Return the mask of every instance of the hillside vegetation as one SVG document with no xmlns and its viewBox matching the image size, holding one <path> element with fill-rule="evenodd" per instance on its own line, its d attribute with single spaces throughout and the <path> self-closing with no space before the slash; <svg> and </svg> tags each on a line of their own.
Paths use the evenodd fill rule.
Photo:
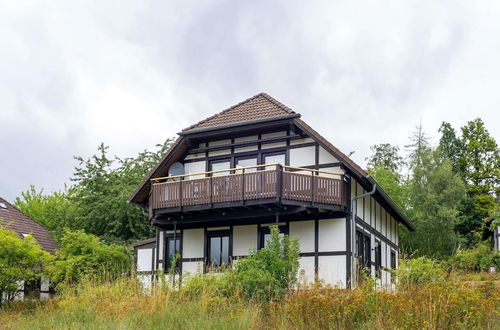
<svg viewBox="0 0 500 330">
<path fill-rule="evenodd" d="M 292 329 L 304 328 L 341 329 L 373 329 L 402 328 L 406 329 L 437 328 L 479 328 L 492 329 L 500 325 L 500 290 L 489 281 L 473 286 L 466 283 L 453 281 L 428 283 L 422 286 L 410 286 L 393 294 L 373 289 L 369 284 L 354 290 L 342 290 L 320 285 L 298 290 L 283 298 L 269 303 L 246 299 L 240 294 L 227 295 L 221 294 L 213 281 L 205 281 L 200 290 L 193 290 L 191 285 L 176 290 L 158 286 L 147 294 L 134 279 L 123 279 L 116 282 L 98 285 L 88 282 L 51 300 L 35 302 L 17 302 L 0 314 L 0 326 L 5 329 L 131 329 L 135 328 L 150 329 L 261 329 L 269 328 Z"/>
</svg>

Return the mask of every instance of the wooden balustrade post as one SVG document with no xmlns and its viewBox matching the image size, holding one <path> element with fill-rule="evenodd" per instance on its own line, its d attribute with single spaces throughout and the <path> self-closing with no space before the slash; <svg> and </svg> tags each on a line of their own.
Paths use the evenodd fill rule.
<svg viewBox="0 0 500 330">
<path fill-rule="evenodd" d="M 276 196 L 278 200 L 278 202 L 281 202 L 282 196 L 282 183 L 283 179 L 282 176 L 283 172 L 283 168 L 281 164 L 277 164 L 276 167 Z"/>
<path fill-rule="evenodd" d="M 311 202 L 315 202 L 315 181 L 314 179 L 315 175 L 314 171 L 311 171 Z"/>
<path fill-rule="evenodd" d="M 179 182 L 179 206 L 182 206 L 183 197 L 182 184 L 183 178 L 182 176 Z"/>
<path fill-rule="evenodd" d="M 245 170 L 243 167 L 242 171 L 241 180 L 241 200 L 244 201 L 245 199 Z"/>
</svg>

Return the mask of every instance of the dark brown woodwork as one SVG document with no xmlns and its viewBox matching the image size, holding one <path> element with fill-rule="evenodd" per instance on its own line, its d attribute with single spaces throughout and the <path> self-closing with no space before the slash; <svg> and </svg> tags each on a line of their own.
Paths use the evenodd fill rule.
<svg viewBox="0 0 500 330">
<path fill-rule="evenodd" d="M 254 171 L 249 171 L 217 176 L 197 178 L 187 180 L 169 181 L 152 185 L 151 208 L 155 210 L 200 205 L 207 205 L 207 208 L 215 207 L 219 204 L 234 202 L 241 202 L 268 199 L 286 200 L 329 205 L 347 206 L 346 184 L 341 176 L 337 177 L 328 177 L 289 171 L 278 165 L 277 168 Z"/>
</svg>

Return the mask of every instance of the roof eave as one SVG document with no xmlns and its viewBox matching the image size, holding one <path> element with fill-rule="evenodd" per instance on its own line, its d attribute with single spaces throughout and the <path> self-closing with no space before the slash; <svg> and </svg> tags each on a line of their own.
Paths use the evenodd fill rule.
<svg viewBox="0 0 500 330">
<path fill-rule="evenodd" d="M 203 128 L 195 129 L 191 129 L 184 131 L 179 132 L 178 135 L 183 136 L 191 135 L 193 134 L 209 132 L 231 128 L 233 128 L 250 125 L 255 124 L 278 121 L 286 119 L 300 118 L 300 113 L 291 114 L 280 116 L 265 118 L 256 120 L 244 121 L 229 124 Z"/>
<path fill-rule="evenodd" d="M 369 182 L 372 185 L 376 184 L 376 190 L 389 205 L 394 211 L 397 214 L 401 221 L 400 222 L 404 224 L 410 231 L 416 231 L 416 227 L 407 217 L 400 209 L 393 200 L 380 186 L 370 175 L 365 176 L 365 177 Z"/>
</svg>

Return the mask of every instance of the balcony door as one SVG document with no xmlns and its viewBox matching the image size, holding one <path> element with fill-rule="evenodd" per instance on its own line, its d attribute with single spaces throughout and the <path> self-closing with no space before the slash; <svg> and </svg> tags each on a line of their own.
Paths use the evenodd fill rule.
<svg viewBox="0 0 500 330">
<path fill-rule="evenodd" d="M 207 242 L 208 246 L 207 249 L 208 253 L 207 258 L 207 265 L 210 270 L 216 270 L 222 266 L 230 264 L 230 230 L 221 230 L 219 231 L 211 231 L 207 232 Z"/>
<path fill-rule="evenodd" d="M 258 165 L 258 160 L 257 156 L 245 157 L 239 157 L 235 159 L 235 168 L 243 168 L 245 169 L 235 171 L 236 174 L 241 174 L 236 176 L 239 181 L 239 185 L 238 188 L 240 193 L 243 189 L 242 195 L 244 200 L 251 199 L 255 199 L 260 192 L 261 183 L 260 182 L 260 175 L 257 171 L 257 167 L 250 167 Z"/>
<path fill-rule="evenodd" d="M 210 161 L 210 171 L 218 171 L 211 174 L 212 180 L 211 179 L 212 185 L 212 201 L 215 203 L 220 203 L 228 201 L 231 194 L 231 176 L 227 176 L 230 174 L 231 163 L 230 159 L 222 159 L 224 160 Z"/>
</svg>

